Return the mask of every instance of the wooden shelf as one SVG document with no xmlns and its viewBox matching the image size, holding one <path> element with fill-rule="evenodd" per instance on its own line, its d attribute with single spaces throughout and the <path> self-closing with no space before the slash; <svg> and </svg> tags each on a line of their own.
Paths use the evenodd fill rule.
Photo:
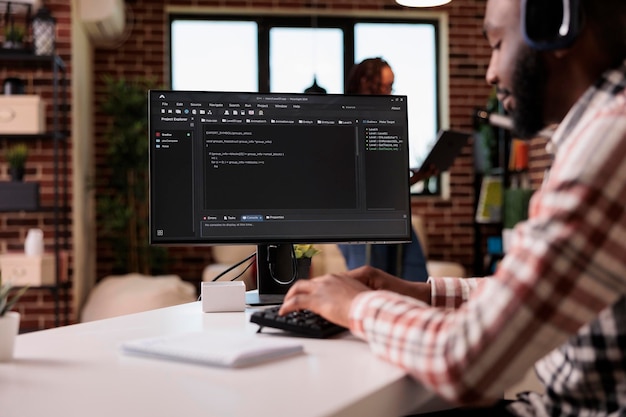
<svg viewBox="0 0 626 417">
<path fill-rule="evenodd" d="M 52 77 L 51 83 L 52 89 L 51 105 L 47 111 L 47 116 L 52 115 L 53 122 L 43 134 L 0 134 L 0 141 L 16 141 L 33 142 L 37 140 L 49 140 L 53 142 L 54 195 L 53 200 L 42 207 L 40 200 L 40 184 L 36 182 L 0 182 L 0 212 L 40 212 L 51 213 L 54 232 L 54 255 L 58 265 L 67 265 L 66 255 L 68 248 L 68 235 L 69 215 L 67 165 L 67 143 L 70 136 L 67 115 L 70 109 L 67 103 L 66 63 L 57 55 L 40 56 L 27 49 L 18 51 L 0 48 L 0 67 L 10 71 L 31 72 L 41 70 Z M 69 301 L 67 273 L 55 267 L 55 280 L 53 285 L 44 285 L 40 288 L 48 288 L 53 294 L 55 310 L 55 326 L 60 325 L 64 316 L 63 323 L 69 324 Z M 65 313 L 60 310 L 63 304 Z"/>
<path fill-rule="evenodd" d="M 60 69 L 64 71 L 66 67 L 64 61 L 57 55 L 36 55 L 30 51 L 26 50 L 19 52 L 15 50 L 11 49 L 0 48 L 0 57 L 2 61 L 14 61 L 15 63 L 43 65 L 48 64 L 56 64 Z"/>
<path fill-rule="evenodd" d="M 60 133 L 49 132 L 38 134 L 6 134 L 0 133 L 0 140 L 5 139 L 3 140 L 17 141 L 21 140 L 25 141 L 29 141 L 41 139 L 49 140 L 56 139 L 61 141 L 66 140 L 68 134 L 59 132 Z"/>
</svg>

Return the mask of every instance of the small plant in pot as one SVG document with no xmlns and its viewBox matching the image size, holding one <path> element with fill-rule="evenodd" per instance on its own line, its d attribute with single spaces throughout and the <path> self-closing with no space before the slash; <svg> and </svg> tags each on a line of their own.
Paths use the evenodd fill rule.
<svg viewBox="0 0 626 417">
<path fill-rule="evenodd" d="M 24 44 L 25 30 L 23 26 L 13 23 L 6 27 L 5 32 L 5 38 L 3 43 L 3 47 L 7 49 L 24 49 Z"/>
<path fill-rule="evenodd" d="M 5 157 L 9 166 L 9 173 L 13 181 L 22 181 L 24 176 L 25 168 L 25 164 L 28 157 L 28 148 L 25 144 L 19 143 L 21 144 L 16 144 L 8 148 L 6 152 Z"/>
<path fill-rule="evenodd" d="M 19 300 L 27 290 L 29 288 L 26 286 L 19 289 L 20 290 L 13 291 L 13 285 L 10 283 L 3 283 L 1 275 L 0 276 L 0 317 L 4 317 Z"/>
<path fill-rule="evenodd" d="M 294 252 L 296 257 L 297 267 L 297 278 L 309 278 L 312 259 L 313 256 L 321 251 L 311 244 L 295 244 L 294 247 Z"/>
<path fill-rule="evenodd" d="M 29 287 L 23 287 L 15 291 L 11 283 L 3 283 L 0 275 L 0 362 L 11 360 L 13 356 L 15 338 L 19 330 L 20 316 L 19 312 L 9 311 L 13 307 L 26 291 Z"/>
</svg>

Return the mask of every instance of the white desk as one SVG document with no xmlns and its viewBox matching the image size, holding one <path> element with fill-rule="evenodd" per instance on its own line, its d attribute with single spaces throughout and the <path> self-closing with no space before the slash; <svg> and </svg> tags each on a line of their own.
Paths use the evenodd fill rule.
<svg viewBox="0 0 626 417">
<path fill-rule="evenodd" d="M 126 340 L 190 331 L 233 331 L 254 333 L 259 327 L 249 322 L 250 309 L 245 313 L 202 313 L 199 302 L 136 314 L 20 335 L 16 341 L 15 360 L 0 364 L 0 416 L 5 417 L 85 417 L 144 417 L 196 417 L 264 416 L 281 417 L 336 416 L 387 416 L 402 415 L 418 409 L 425 411 L 440 408 L 442 403 L 405 375 L 403 371 L 375 357 L 366 344 L 350 335 L 337 339 L 300 339 L 305 346 L 305 354 L 242 369 L 225 369 L 126 355 L 118 349 L 119 343 Z M 257 337 L 277 337 L 262 333 Z"/>
</svg>

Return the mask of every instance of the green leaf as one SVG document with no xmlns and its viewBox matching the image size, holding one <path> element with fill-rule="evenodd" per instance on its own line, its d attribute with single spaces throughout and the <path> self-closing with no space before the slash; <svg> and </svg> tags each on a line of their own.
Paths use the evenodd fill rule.
<svg viewBox="0 0 626 417">
<path fill-rule="evenodd" d="M 2 284 L 1 277 L 0 278 L 0 317 L 5 315 L 5 313 L 11 310 L 11 309 L 28 289 L 28 286 L 22 287 L 11 297 L 10 296 L 13 286 L 11 283 Z"/>
<path fill-rule="evenodd" d="M 310 244 L 298 244 L 294 245 L 294 250 L 296 258 L 310 258 L 320 252 L 314 245 Z"/>
</svg>

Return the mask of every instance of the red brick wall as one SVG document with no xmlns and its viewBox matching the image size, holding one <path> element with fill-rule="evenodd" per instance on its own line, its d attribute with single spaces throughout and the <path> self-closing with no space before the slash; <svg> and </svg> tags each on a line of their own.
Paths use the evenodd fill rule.
<svg viewBox="0 0 626 417">
<path fill-rule="evenodd" d="M 484 106 L 490 89 L 483 80 L 490 52 L 482 33 L 482 18 L 485 1 L 456 0 L 443 9 L 449 11 L 450 27 L 450 66 L 451 124 L 454 128 L 470 130 L 473 123 L 472 116 L 474 108 Z M 312 2 L 308 1 L 249 1 L 236 3 L 231 1 L 174 1 L 140 0 L 131 4 L 137 22 L 128 41 L 114 50 L 103 49 L 96 52 L 97 81 L 105 73 L 128 76 L 139 75 L 150 75 L 164 81 L 167 59 L 164 53 L 167 20 L 164 12 L 165 4 L 188 5 L 202 5 L 254 7 L 281 7 L 297 10 Z M 457 260 L 471 270 L 473 259 L 473 206 L 474 202 L 472 149 L 469 145 L 451 171 L 452 183 L 452 198 L 448 201 L 434 198 L 415 200 L 413 207 L 427 218 L 431 258 Z M 189 280 L 197 280 L 210 257 L 208 249 L 178 248 L 170 251 L 170 256 L 176 264 L 174 272 Z M 318 7 L 340 10 L 366 9 L 371 10 L 402 10 L 393 0 L 347 1 L 318 1 Z M 107 274 L 107 250 L 99 250 L 98 275 L 103 276 Z M 98 131 L 105 126 L 106 119 L 97 115 Z M 102 87 L 98 85 L 97 92 L 102 93 Z"/>
<path fill-rule="evenodd" d="M 23 251 L 23 243 L 29 228 L 40 228 L 44 231 L 45 251 L 54 252 L 55 219 L 52 209 L 54 202 L 54 174 L 53 141 L 49 139 L 26 140 L 29 147 L 29 156 L 26 168 L 25 181 L 39 182 L 41 212 L 0 213 L 0 253 L 10 251 Z M 53 92 L 52 73 L 49 65 L 20 65 L 16 64 L 4 65 L 0 55 L 0 80 L 10 77 L 18 77 L 26 82 L 26 94 L 37 94 L 47 103 L 46 125 L 49 131 L 53 124 L 52 101 Z M 42 329 L 55 326 L 54 303 L 51 290 L 31 288 L 17 306 L 22 315 L 22 330 Z M 67 65 L 67 83 L 71 78 L 70 7 L 68 0 L 47 0 L 46 4 L 57 21 L 56 34 L 57 53 Z M 0 136 L 0 182 L 9 180 L 8 168 L 3 155 L 6 148 L 20 141 L 16 140 L 8 141 Z M 65 144 L 67 151 L 67 160 L 66 164 L 68 201 L 71 201 L 72 186 L 71 181 L 71 143 L 72 139 L 71 134 Z M 71 249 L 71 216 L 68 214 L 61 228 L 64 232 L 60 237 L 67 240 L 69 249 Z M 68 105 L 68 127 L 70 122 L 69 113 L 72 109 L 69 88 L 66 97 Z M 0 24 L 0 33 L 4 33 L 3 20 Z"/>
<path fill-rule="evenodd" d="M 167 70 L 166 42 L 167 18 L 164 5 L 215 6 L 250 8 L 255 7 L 277 7 L 298 10 L 311 4 L 311 0 L 248 0 L 244 1 L 156 0 L 137 0 L 127 2 L 135 21 L 129 39 L 114 48 L 100 48 L 95 51 L 96 108 L 102 99 L 103 91 L 102 74 L 130 77 L 141 75 L 153 76 L 163 83 Z M 484 81 L 490 50 L 482 34 L 482 18 L 486 0 L 456 0 L 441 9 L 449 12 L 450 118 L 452 128 L 472 130 L 474 109 L 485 105 L 490 89 Z M 473 240 L 474 192 L 472 147 L 468 145 L 451 170 L 451 199 L 447 201 L 437 198 L 415 199 L 413 208 L 425 217 L 430 246 L 430 258 L 459 261 L 471 272 L 473 268 Z M 11 213 L 0 215 L 0 251 L 21 250 L 27 229 L 34 226 L 45 228 L 47 249 L 51 250 L 52 224 L 49 213 Z M 206 248 L 183 247 L 170 249 L 170 257 L 175 265 L 167 272 L 177 274 L 190 281 L 198 281 L 203 268 L 210 260 L 210 251 Z M 19 306 L 30 328 L 45 328 L 54 325 L 53 304 L 49 294 L 44 291 L 31 291 Z M 49 142 L 34 142 L 33 160 L 29 164 L 27 180 L 39 180 L 47 184 L 43 191 L 42 200 L 49 204 L 51 196 L 51 150 Z M 69 7 L 67 0 L 50 0 L 45 2 L 57 19 L 58 51 L 68 65 L 68 73 L 71 78 Z M 317 0 L 318 7 L 337 10 L 403 10 L 392 0 Z M 32 74 L 17 74 L 27 77 L 29 92 L 50 96 L 50 74 L 43 71 Z M 97 277 L 101 278 L 111 273 L 111 250 L 98 245 Z M 546 163 L 542 145 L 533 142 L 531 156 L 540 160 L 538 164 L 532 164 L 534 185 L 538 183 Z M 96 175 L 104 174 L 107 169 L 102 137 L 97 137 L 95 149 Z M 96 110 L 96 132 L 103 132 L 107 123 L 106 118 Z M 6 166 L 0 158 L 0 180 L 7 180 Z M 0 78 L 16 74 L 0 67 Z M 8 144 L 1 140 L 0 145 L 4 149 Z"/>
</svg>

